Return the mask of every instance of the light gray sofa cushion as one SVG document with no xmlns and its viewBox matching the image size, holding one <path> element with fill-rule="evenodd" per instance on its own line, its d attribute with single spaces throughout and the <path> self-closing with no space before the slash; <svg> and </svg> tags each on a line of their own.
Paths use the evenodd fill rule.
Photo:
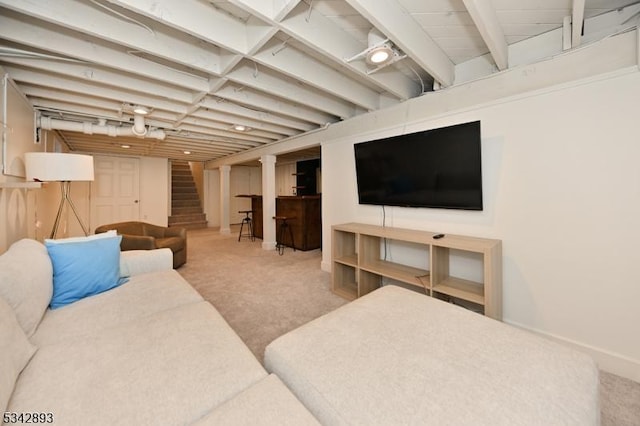
<svg viewBox="0 0 640 426">
<path fill-rule="evenodd" d="M 128 282 L 118 287 L 106 292 L 80 300 L 64 307 L 53 310 L 49 309 L 31 340 L 39 346 L 90 336 L 104 329 L 115 327 L 146 316 L 182 305 L 202 301 L 202 298 L 174 269 L 170 268 L 162 271 L 132 276 Z"/>
<path fill-rule="evenodd" d="M 276 374 L 324 425 L 363 424 L 370 425 L 411 424 L 434 425 L 460 424 L 487 425 L 599 425 L 598 369 L 588 356 L 530 333 L 441 301 L 390 284 L 274 340 L 265 351 L 265 367 Z"/>
<path fill-rule="evenodd" d="M 125 251 L 120 253 L 120 276 L 125 277 L 139 275 L 145 273 L 173 269 L 173 256 L 172 251 L 167 248 L 152 250 L 133 250 Z"/>
<path fill-rule="evenodd" d="M 0 258 L 0 296 L 4 298 L 14 311 L 17 319 L 27 336 L 31 336 L 35 330 L 50 302 L 53 292 L 53 284 L 52 277 L 53 271 L 51 262 L 45 246 L 37 241 L 29 239 L 23 239 L 14 243 Z"/>
<path fill-rule="evenodd" d="M 187 424 L 201 418 L 214 408 L 265 377 L 267 373 L 248 349 L 220 315 L 209 303 L 203 301 L 166 310 L 131 321 L 127 324 L 102 330 L 82 339 L 70 339 L 60 343 L 41 346 L 22 373 L 8 407 L 9 412 L 53 412 L 56 425 L 79 424 L 87 425 L 126 424 L 146 425 L 151 424 L 176 425 Z"/>
<path fill-rule="evenodd" d="M 280 380 L 277 376 L 271 374 L 230 400 L 220 406 L 200 421 L 196 422 L 194 426 L 214 425 L 219 426 L 275 426 L 320 426 L 320 424 Z"/>
<path fill-rule="evenodd" d="M 4 413 L 16 380 L 18 376 L 34 353 L 36 349 L 28 340 L 22 329 L 18 323 L 13 311 L 1 296 L 0 298 L 0 413 Z"/>
</svg>

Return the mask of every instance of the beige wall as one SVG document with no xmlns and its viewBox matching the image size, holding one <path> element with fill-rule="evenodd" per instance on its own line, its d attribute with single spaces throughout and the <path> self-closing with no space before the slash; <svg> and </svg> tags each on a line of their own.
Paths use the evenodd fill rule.
<svg viewBox="0 0 640 426">
<path fill-rule="evenodd" d="M 399 115 L 417 117 L 411 121 L 392 121 L 384 111 L 371 114 L 363 123 L 376 123 L 380 126 L 336 135 L 322 145 L 324 247 L 331 247 L 330 225 L 354 221 L 381 225 L 383 218 L 382 207 L 358 205 L 353 147 L 355 143 L 400 133 L 406 133 L 481 119 L 484 199 L 484 211 L 477 212 L 419 208 L 386 207 L 386 225 L 407 228 L 502 239 L 503 243 L 503 301 L 504 321 L 575 346 L 593 355 L 604 369 L 640 381 L 640 341 L 638 337 L 640 286 L 637 270 L 640 259 L 637 243 L 640 239 L 640 176 L 637 113 L 640 109 L 640 72 L 634 67 L 613 73 L 475 107 L 435 114 L 429 112 L 433 102 L 448 104 L 447 92 L 435 97 L 412 100 L 396 111 Z M 418 253 L 392 251 L 394 262 L 420 262 Z M 323 268 L 330 270 L 330 253 L 323 251 Z M 509 84 L 518 84 L 522 76 L 514 75 Z"/>
<path fill-rule="evenodd" d="M 30 151 L 41 151 L 45 148 L 43 143 L 35 143 L 34 130 L 33 109 L 23 96 L 11 82 L 3 78 L 0 83 L 0 140 L 2 144 L 0 151 L 0 163 L 4 166 L 0 176 L 0 253 L 4 252 L 14 241 L 28 237 L 35 238 L 39 234 L 36 221 L 36 212 L 41 211 L 44 207 L 42 203 L 43 197 L 36 196 L 41 189 L 26 189 L 12 186 L 24 182 L 24 164 L 23 153 Z M 5 74 L 0 66 L 0 74 Z"/>
<path fill-rule="evenodd" d="M 6 147 L 0 150 L 0 159 L 3 166 L 3 172 L 0 176 L 0 185 L 6 186 L 0 189 L 0 253 L 4 252 L 13 242 L 23 238 L 32 238 L 42 241 L 50 235 L 61 197 L 60 185 L 56 183 L 43 183 L 39 189 L 11 188 L 25 182 L 24 175 L 24 152 L 67 152 L 67 148 L 55 132 L 47 131 L 41 132 L 37 140 L 35 134 L 34 110 L 12 82 L 3 80 L 0 89 L 0 120 L 3 124 L 1 128 L 2 140 Z M 73 182 L 71 186 L 71 196 L 83 220 L 88 223 L 90 184 L 86 182 Z M 57 237 L 81 235 L 82 229 L 66 207 L 62 215 Z M 5 95 L 7 110 L 3 109 Z"/>
<path fill-rule="evenodd" d="M 0 253 L 4 252 L 13 242 L 23 238 L 32 238 L 42 241 L 50 236 L 61 195 L 59 184 L 52 182 L 43 184 L 39 189 L 30 189 L 6 187 L 0 188 Z M 168 170 L 167 159 L 140 157 L 140 219 L 156 224 L 166 226 L 169 212 L 168 201 Z M 22 132 L 20 138 L 16 138 L 16 133 L 11 131 L 11 122 L 5 131 L 13 148 L 19 152 L 42 151 L 67 153 L 68 149 L 54 131 L 41 132 L 39 143 L 34 143 L 32 132 Z M 90 219 L 90 201 L 92 186 L 90 182 L 71 182 L 71 197 L 83 221 L 91 228 Z M 68 208 L 64 209 L 56 238 L 83 235 L 82 228 Z M 33 109 L 11 102 L 8 107 L 17 117 L 33 122 Z M 0 175 L 0 184 L 5 186 L 24 182 L 24 177 Z M 13 156 L 10 162 L 14 165 L 23 162 L 23 155 Z M 0 149 L 0 160 L 3 155 Z M 166 182 L 164 188 L 161 182 Z"/>
<path fill-rule="evenodd" d="M 244 166 L 232 166 L 230 174 L 230 190 L 231 194 L 230 205 L 230 224 L 240 223 L 244 215 L 237 211 L 250 209 L 250 200 L 245 198 L 237 198 L 236 195 L 243 194 L 262 194 L 262 176 L 260 167 Z M 209 227 L 220 227 L 220 189 L 219 174 L 217 169 L 204 171 L 205 195 L 204 207 Z M 293 195 L 293 187 L 297 184 L 295 175 L 296 169 L 296 162 L 275 163 L 277 196 Z"/>
</svg>

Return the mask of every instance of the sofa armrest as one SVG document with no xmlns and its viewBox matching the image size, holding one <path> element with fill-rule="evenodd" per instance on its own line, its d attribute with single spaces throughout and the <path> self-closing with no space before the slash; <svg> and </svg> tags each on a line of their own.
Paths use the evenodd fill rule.
<svg viewBox="0 0 640 426">
<path fill-rule="evenodd" d="M 167 247 L 162 249 L 146 250 L 133 250 L 121 252 L 120 261 L 120 275 L 124 277 L 138 275 L 146 273 L 173 269 L 173 256 L 172 251 Z"/>
<path fill-rule="evenodd" d="M 135 250 L 149 250 L 157 248 L 155 238 L 151 236 L 136 235 L 126 234 L 122 234 L 121 249 L 122 251 Z"/>
<path fill-rule="evenodd" d="M 178 237 L 182 238 L 186 240 L 187 236 L 187 232 L 186 228 L 180 227 L 166 227 L 164 231 L 164 237 Z"/>
</svg>

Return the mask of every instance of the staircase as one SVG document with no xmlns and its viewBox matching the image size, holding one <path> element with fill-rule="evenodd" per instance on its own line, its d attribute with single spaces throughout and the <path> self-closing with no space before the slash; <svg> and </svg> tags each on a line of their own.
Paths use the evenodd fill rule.
<svg viewBox="0 0 640 426">
<path fill-rule="evenodd" d="M 204 214 L 200 200 L 188 161 L 172 161 L 171 166 L 172 183 L 171 206 L 171 215 L 168 219 L 168 226 L 182 227 L 189 229 L 198 229 L 207 227 L 206 215 Z"/>
</svg>

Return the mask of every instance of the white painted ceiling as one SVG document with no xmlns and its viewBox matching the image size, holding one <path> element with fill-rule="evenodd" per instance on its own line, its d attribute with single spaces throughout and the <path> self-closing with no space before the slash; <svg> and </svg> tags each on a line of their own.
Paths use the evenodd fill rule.
<svg viewBox="0 0 640 426">
<path fill-rule="evenodd" d="M 133 122 L 132 105 L 142 105 L 151 109 L 144 121 L 149 131 L 163 130 L 165 139 L 98 135 L 60 129 L 60 134 L 72 150 L 106 153 L 145 155 L 199 161 L 216 159 L 318 129 L 326 125 L 442 89 L 544 57 L 563 49 L 575 48 L 637 25 L 640 8 L 639 0 L 156 0 L 60 0 L 52 1 L 0 0 L 0 64 L 44 119 L 130 128 Z M 368 34 L 374 27 L 394 44 L 399 60 L 378 70 L 357 55 L 368 48 Z M 232 129 L 236 123 L 249 128 L 243 132 Z"/>
</svg>

